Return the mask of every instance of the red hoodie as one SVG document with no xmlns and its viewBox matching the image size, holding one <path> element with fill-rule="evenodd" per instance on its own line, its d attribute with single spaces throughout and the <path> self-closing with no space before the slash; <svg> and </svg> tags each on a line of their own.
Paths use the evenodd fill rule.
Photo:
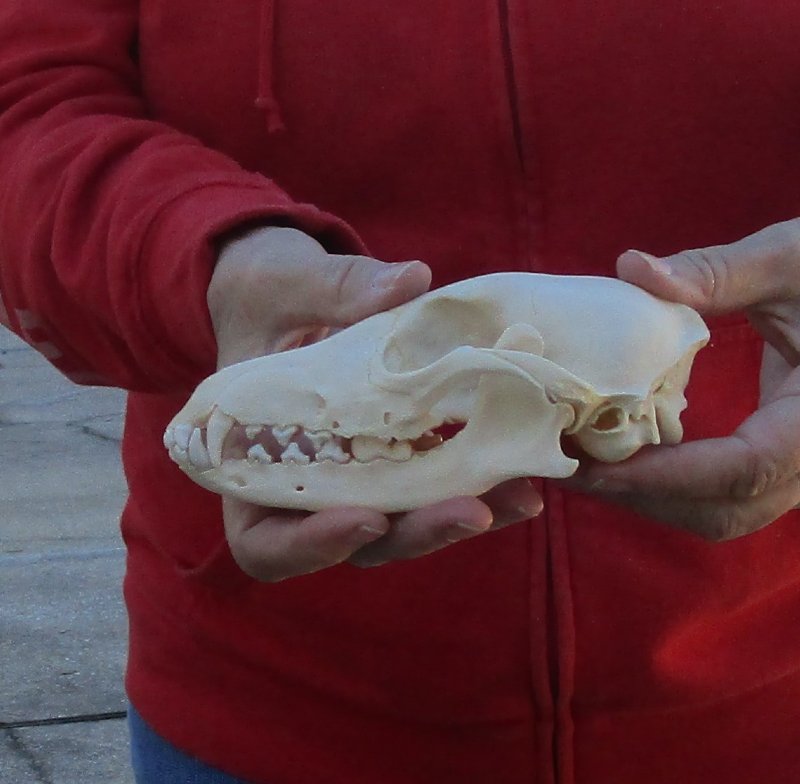
<svg viewBox="0 0 800 784">
<path fill-rule="evenodd" d="M 0 14 L 0 317 L 75 380 L 132 389 L 123 451 L 131 492 L 122 523 L 130 554 L 126 590 L 132 625 L 128 691 L 139 711 L 163 736 L 209 763 L 261 784 L 552 784 L 796 783 L 800 778 L 800 529 L 796 513 L 743 540 L 714 545 L 546 483 L 543 517 L 418 560 L 364 571 L 345 565 L 276 585 L 256 584 L 235 568 L 224 541 L 217 498 L 188 482 L 160 446 L 163 427 L 214 362 L 215 347 L 204 298 L 219 233 L 252 219 L 298 226 L 337 251 L 368 250 L 382 260 L 422 258 L 434 268 L 437 284 L 498 269 L 613 274 L 613 258 L 628 246 L 659 253 L 729 241 L 800 212 L 800 6 L 788 0 L 722 0 L 713 3 L 564 0 L 409 0 L 403 3 L 327 3 L 307 0 L 6 0 Z M 729 317 L 713 325 L 713 340 L 696 362 L 685 420 L 689 439 L 728 433 L 756 406 L 760 344 L 743 322 Z"/>
</svg>

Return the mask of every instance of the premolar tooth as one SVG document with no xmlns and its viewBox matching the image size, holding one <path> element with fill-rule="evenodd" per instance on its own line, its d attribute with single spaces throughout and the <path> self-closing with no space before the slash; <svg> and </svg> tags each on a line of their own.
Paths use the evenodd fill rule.
<svg viewBox="0 0 800 784">
<path fill-rule="evenodd" d="M 188 453 L 191 463 L 196 467 L 204 470 L 213 467 L 208 453 L 208 451 L 202 441 L 202 434 L 199 428 L 195 428 L 191 435 L 188 446 Z"/>
<path fill-rule="evenodd" d="M 189 442 L 193 432 L 192 426 L 184 423 L 176 425 L 173 432 L 174 434 L 175 442 L 180 449 L 187 450 L 189 445 Z"/>
<path fill-rule="evenodd" d="M 330 440 L 321 446 L 316 455 L 317 461 L 322 461 L 329 460 L 339 464 L 344 464 L 350 462 L 350 456 L 344 452 L 339 443 L 334 440 Z"/>
<path fill-rule="evenodd" d="M 310 464 L 310 457 L 302 452 L 297 443 L 290 443 L 281 456 L 281 462 L 286 463 L 291 462 L 306 465 Z"/>
<path fill-rule="evenodd" d="M 245 433 L 246 437 L 250 440 L 254 440 L 264 429 L 264 425 L 248 425 L 245 429 Z"/>
<path fill-rule="evenodd" d="M 253 462 L 257 462 L 266 464 L 270 464 L 274 462 L 272 457 L 261 443 L 251 446 L 247 453 L 247 459 Z"/>
<path fill-rule="evenodd" d="M 313 447 L 315 452 L 319 452 L 334 437 L 331 431 L 322 431 L 310 432 L 306 431 L 305 435 Z"/>
<path fill-rule="evenodd" d="M 283 447 L 287 447 L 290 443 L 291 439 L 297 432 L 299 428 L 293 425 L 291 425 L 284 427 L 273 426 L 272 431 L 277 442 Z"/>
<path fill-rule="evenodd" d="M 212 464 L 218 468 L 222 462 L 223 443 L 234 424 L 234 419 L 220 411 L 218 407 L 215 407 L 209 420 L 206 426 L 206 441 L 209 457 Z"/>
</svg>

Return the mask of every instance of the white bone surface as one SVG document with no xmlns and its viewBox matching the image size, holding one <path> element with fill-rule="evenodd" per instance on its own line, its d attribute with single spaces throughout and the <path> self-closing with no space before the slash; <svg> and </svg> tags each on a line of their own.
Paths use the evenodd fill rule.
<svg viewBox="0 0 800 784">
<path fill-rule="evenodd" d="M 173 460 L 194 480 L 208 489 L 266 506 L 314 510 L 340 505 L 368 506 L 387 512 L 408 510 L 458 495 L 477 495 L 510 478 L 524 476 L 567 477 L 579 464 L 561 450 L 561 436 L 570 436 L 591 456 L 602 461 L 622 461 L 647 443 L 679 443 L 685 389 L 695 354 L 708 341 L 708 330 L 698 314 L 685 306 L 664 302 L 631 285 L 612 278 L 500 273 L 462 281 L 370 318 L 315 344 L 229 366 L 203 381 L 166 430 L 164 442 Z M 431 435 L 430 431 L 452 422 L 461 424 L 457 434 Z"/>
</svg>

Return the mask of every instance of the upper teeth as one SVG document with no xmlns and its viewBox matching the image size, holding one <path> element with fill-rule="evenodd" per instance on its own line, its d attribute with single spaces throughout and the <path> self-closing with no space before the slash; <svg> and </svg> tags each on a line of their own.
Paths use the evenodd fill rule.
<svg viewBox="0 0 800 784">
<path fill-rule="evenodd" d="M 206 428 L 206 443 L 211 463 L 216 467 L 220 466 L 222 462 L 222 456 L 224 441 L 234 424 L 234 419 L 220 411 L 219 408 L 215 407 L 208 421 Z"/>
<path fill-rule="evenodd" d="M 272 431 L 276 440 L 281 446 L 286 447 L 288 446 L 292 438 L 297 432 L 299 428 L 293 425 L 283 427 L 273 427 Z"/>
<path fill-rule="evenodd" d="M 396 462 L 409 461 L 416 453 L 428 451 L 442 442 L 442 438 L 428 431 L 417 439 L 399 441 L 395 439 L 361 435 L 348 439 L 327 430 L 306 431 L 297 426 L 240 425 L 234 418 L 215 407 L 202 428 L 186 424 L 177 424 L 167 429 L 164 435 L 164 444 L 173 460 L 182 465 L 189 463 L 202 471 L 221 466 L 225 458 L 226 442 L 233 428 L 239 428 L 231 438 L 229 448 L 245 450 L 247 461 L 265 464 L 275 463 L 307 465 L 313 462 L 330 462 L 345 464 L 354 460 L 360 463 L 367 463 L 380 458 Z M 243 433 L 254 444 L 243 442 Z M 256 441 L 265 430 L 268 434 Z"/>
</svg>

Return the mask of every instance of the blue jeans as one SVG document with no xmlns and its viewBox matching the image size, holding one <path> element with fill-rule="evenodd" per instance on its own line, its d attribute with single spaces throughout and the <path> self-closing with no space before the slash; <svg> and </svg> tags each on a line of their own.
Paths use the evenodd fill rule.
<svg viewBox="0 0 800 784">
<path fill-rule="evenodd" d="M 128 722 L 131 746 L 131 758 L 136 784 L 247 784 L 247 782 L 224 773 L 205 764 L 181 751 L 159 736 L 146 724 L 133 707 L 128 705 Z"/>
</svg>

